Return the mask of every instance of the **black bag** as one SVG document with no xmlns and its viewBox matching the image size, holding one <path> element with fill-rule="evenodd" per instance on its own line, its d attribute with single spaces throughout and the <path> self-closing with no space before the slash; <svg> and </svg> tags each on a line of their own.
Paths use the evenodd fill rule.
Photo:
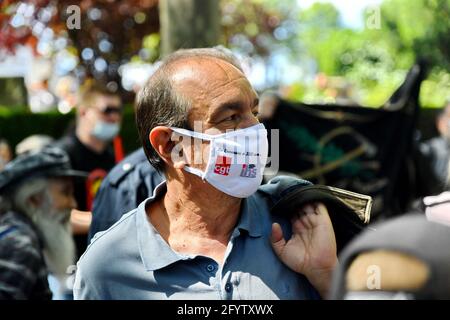
<svg viewBox="0 0 450 320">
<path fill-rule="evenodd" d="M 272 214 L 284 216 L 288 219 L 295 215 L 302 206 L 309 203 L 322 202 L 327 207 L 336 237 L 337 248 L 338 254 L 354 236 L 361 232 L 370 221 L 370 217 L 372 205 L 372 197 L 333 187 L 318 185 L 314 185 L 307 181 L 285 176 L 278 176 L 269 181 L 267 184 L 260 187 L 259 191 L 267 195 Z"/>
</svg>

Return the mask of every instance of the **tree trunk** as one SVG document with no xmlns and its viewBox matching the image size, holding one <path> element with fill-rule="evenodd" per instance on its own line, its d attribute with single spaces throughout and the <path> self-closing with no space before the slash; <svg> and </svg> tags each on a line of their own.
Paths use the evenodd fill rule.
<svg viewBox="0 0 450 320">
<path fill-rule="evenodd" d="M 160 0 L 159 4 L 160 16 L 161 51 L 163 56 L 181 48 L 189 48 L 210 47 L 218 44 L 219 40 L 220 19 L 219 8 L 219 0 Z"/>
</svg>

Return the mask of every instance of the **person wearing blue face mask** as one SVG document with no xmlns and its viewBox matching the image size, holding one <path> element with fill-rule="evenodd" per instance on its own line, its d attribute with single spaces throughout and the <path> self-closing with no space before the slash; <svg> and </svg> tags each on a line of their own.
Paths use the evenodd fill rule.
<svg viewBox="0 0 450 320">
<path fill-rule="evenodd" d="M 74 132 L 60 139 L 56 145 L 68 153 L 72 167 L 90 173 L 86 183 L 76 183 L 75 188 L 75 196 L 78 205 L 76 210 L 72 211 L 71 219 L 77 245 L 77 252 L 79 257 L 87 247 L 87 235 L 91 220 L 92 202 L 102 180 L 120 159 L 116 155 L 113 146 L 113 139 L 117 139 L 122 120 L 122 102 L 119 95 L 109 91 L 101 85 L 88 80 L 80 91 L 77 108 L 76 128 Z"/>
<path fill-rule="evenodd" d="M 168 56 L 138 95 L 136 106 L 136 122 L 145 154 L 152 166 L 164 174 L 165 180 L 156 187 L 152 194 L 135 209 L 126 214 L 108 230 L 95 235 L 85 253 L 78 262 L 74 290 L 74 299 L 312 299 L 327 295 L 333 270 L 337 263 L 336 241 L 332 224 L 326 208 L 322 203 L 312 203 L 300 206 L 292 219 L 271 215 L 267 197 L 259 189 L 268 155 L 267 131 L 258 120 L 258 98 L 235 58 L 231 55 L 216 48 L 180 50 Z"/>
</svg>

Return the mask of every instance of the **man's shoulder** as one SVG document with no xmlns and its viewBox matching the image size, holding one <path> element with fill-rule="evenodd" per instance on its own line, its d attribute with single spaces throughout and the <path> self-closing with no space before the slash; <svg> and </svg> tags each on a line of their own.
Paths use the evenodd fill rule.
<svg viewBox="0 0 450 320">
<path fill-rule="evenodd" d="M 157 171 L 149 164 L 142 147 L 129 155 L 124 159 L 113 167 L 105 179 L 111 186 L 116 186 L 122 181 L 126 178 L 131 176 L 130 174 L 138 170 L 145 170 L 149 174 Z"/>
<path fill-rule="evenodd" d="M 37 232 L 32 225 L 28 218 L 24 217 L 20 214 L 12 211 L 9 211 L 2 216 L 0 220 L 0 241 L 3 243 L 7 243 L 10 245 L 31 246 L 39 246 L 39 238 Z"/>
<path fill-rule="evenodd" d="M 40 254 L 41 246 L 37 232 L 30 224 L 16 213 L 12 212 L 9 212 L 4 215 L 0 221 L 0 256 L 13 262 L 27 261 L 28 264 L 31 260 L 36 261 L 40 260 Z"/>
<path fill-rule="evenodd" d="M 445 138 L 439 136 L 430 139 L 424 142 L 422 142 L 421 146 L 421 150 L 427 152 L 437 153 L 448 152 L 450 145 Z"/>
<path fill-rule="evenodd" d="M 136 232 L 136 220 L 135 220 L 137 209 L 135 209 L 125 214 L 114 224 L 107 230 L 96 233 L 92 239 L 85 252 L 80 258 L 79 263 L 91 265 L 101 260 L 104 261 L 111 258 L 117 257 L 117 253 L 134 243 L 133 239 L 137 237 Z M 100 255 L 103 259 L 97 259 Z"/>
<path fill-rule="evenodd" d="M 313 184 L 308 181 L 303 179 L 290 176 L 281 175 L 275 177 L 271 179 L 266 183 L 260 186 L 256 194 L 265 197 L 270 204 L 276 203 L 288 193 L 293 190 L 299 187 L 309 186 Z"/>
<path fill-rule="evenodd" d="M 111 279 L 116 275 L 122 271 L 126 263 L 138 256 L 136 218 L 137 208 L 126 214 L 106 231 L 98 232 L 92 239 L 86 250 L 77 263 L 77 268 L 74 289 L 74 293 L 75 299 L 95 299 Z"/>
</svg>

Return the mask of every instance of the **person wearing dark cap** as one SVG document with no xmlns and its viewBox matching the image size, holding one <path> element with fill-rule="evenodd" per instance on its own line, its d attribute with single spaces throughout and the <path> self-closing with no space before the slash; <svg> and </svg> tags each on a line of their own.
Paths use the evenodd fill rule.
<svg viewBox="0 0 450 320">
<path fill-rule="evenodd" d="M 5 169 L 0 172 L 0 299 L 50 299 L 52 295 L 47 281 L 48 271 L 62 280 L 66 274 L 68 267 L 74 263 L 75 253 L 75 248 L 70 228 L 70 210 L 76 206 L 71 177 L 86 175 L 82 172 L 72 170 L 70 164 L 68 156 L 60 149 L 48 147 L 40 151 L 21 155 L 6 165 Z"/>
<path fill-rule="evenodd" d="M 427 220 L 423 214 L 409 214 L 374 225 L 374 230 L 368 229 L 356 238 L 347 246 L 339 257 L 340 263 L 333 276 L 333 280 L 329 298 L 334 299 L 360 300 L 429 299 L 450 299 L 450 238 L 450 228 L 445 225 Z"/>
</svg>

